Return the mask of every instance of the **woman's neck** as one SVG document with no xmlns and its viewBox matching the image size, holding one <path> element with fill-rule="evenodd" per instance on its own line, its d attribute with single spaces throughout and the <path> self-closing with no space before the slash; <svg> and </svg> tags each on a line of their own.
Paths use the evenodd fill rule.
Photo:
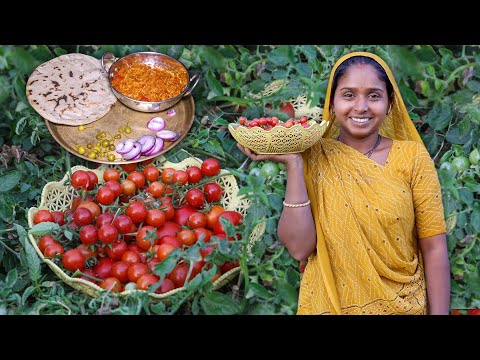
<svg viewBox="0 0 480 360">
<path fill-rule="evenodd" d="M 367 137 L 363 138 L 355 138 L 342 133 L 335 139 L 341 142 L 368 156 L 375 150 L 380 143 L 382 138 L 380 136 L 377 131 Z"/>
</svg>

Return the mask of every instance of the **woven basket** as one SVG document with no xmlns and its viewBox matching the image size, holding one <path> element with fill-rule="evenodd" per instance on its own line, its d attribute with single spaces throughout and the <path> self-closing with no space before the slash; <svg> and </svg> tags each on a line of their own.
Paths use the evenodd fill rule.
<svg viewBox="0 0 480 360">
<path fill-rule="evenodd" d="M 281 126 L 275 126 L 268 131 L 258 126 L 248 128 L 244 126 L 233 124 L 229 124 L 228 128 L 234 139 L 243 146 L 248 148 L 259 154 L 282 154 L 303 152 L 317 142 L 321 138 L 327 127 L 328 122 L 323 120 L 320 124 L 314 121 L 309 121 L 310 127 L 304 128 L 300 123 L 289 128 Z"/>
<path fill-rule="evenodd" d="M 64 211 L 70 207 L 75 194 L 74 188 L 70 185 L 65 184 L 69 177 L 68 172 L 61 181 L 47 183 L 43 188 L 39 207 L 31 207 L 28 212 L 28 224 L 30 228 L 34 225 L 33 219 L 36 212 L 41 209 L 46 209 L 52 211 Z M 38 247 L 36 238 L 29 234 L 29 239 L 40 258 L 51 268 L 53 272 L 65 282 L 74 288 L 83 292 L 93 297 L 98 297 L 103 288 L 89 281 L 78 278 L 73 278 L 68 275 L 56 264 L 51 260 L 43 255 Z M 237 182 L 233 175 L 228 175 L 214 180 L 222 187 L 223 191 L 221 202 L 222 206 L 227 210 L 233 210 L 238 212 L 245 216 L 250 202 L 246 200 L 239 199 Z M 155 159 L 156 160 L 152 163 L 160 169 L 167 168 L 173 168 L 177 170 L 183 170 L 192 165 L 201 166 L 202 160 L 191 157 L 184 160 L 179 163 L 170 163 L 162 156 Z M 96 169 L 89 169 L 82 166 L 76 166 L 72 167 L 72 173 L 78 169 L 85 170 L 89 170 L 95 172 L 98 177 L 100 185 L 103 181 L 103 174 L 106 169 L 113 167 L 118 169 L 121 173 L 121 178 L 127 176 L 120 166 L 111 166 L 103 165 Z M 213 284 L 213 289 L 218 289 L 228 283 L 240 270 L 239 266 L 223 274 Z M 249 252 L 254 242 L 260 239 L 265 230 L 265 222 L 261 222 L 254 229 L 249 239 L 247 250 Z M 176 293 L 185 290 L 185 286 L 162 294 L 148 293 L 152 299 L 163 300 Z M 119 293 L 119 296 L 126 296 L 132 292 L 141 290 L 129 290 Z M 222 169 L 220 174 L 225 174 L 228 172 Z"/>
</svg>

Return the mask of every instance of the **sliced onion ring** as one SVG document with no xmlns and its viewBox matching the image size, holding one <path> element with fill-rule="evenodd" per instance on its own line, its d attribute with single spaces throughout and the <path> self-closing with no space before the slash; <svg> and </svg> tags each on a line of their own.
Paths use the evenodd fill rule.
<svg viewBox="0 0 480 360">
<path fill-rule="evenodd" d="M 122 154 L 122 157 L 126 160 L 131 160 L 133 159 L 140 154 L 141 156 L 141 149 L 142 147 L 140 143 L 136 142 L 134 142 L 133 147 L 129 152 Z"/>
<path fill-rule="evenodd" d="M 117 144 L 115 148 L 116 152 L 122 155 L 127 153 L 132 150 L 134 145 L 134 141 L 131 139 L 127 139 Z"/>
<path fill-rule="evenodd" d="M 169 141 L 173 141 L 177 140 L 180 136 L 181 134 L 180 132 L 176 132 L 169 130 L 163 130 L 156 132 L 156 136 L 164 140 Z"/>
<path fill-rule="evenodd" d="M 156 116 L 158 117 L 153 117 L 147 124 L 147 128 L 152 131 L 159 131 L 164 129 L 166 125 L 165 121 L 163 118 Z"/>
<path fill-rule="evenodd" d="M 137 139 L 137 142 L 141 144 L 141 153 L 144 154 L 153 148 L 153 147 L 155 143 L 155 137 L 151 135 L 144 135 Z"/>
<path fill-rule="evenodd" d="M 153 147 L 143 155 L 147 156 L 155 155 L 164 149 L 164 142 L 161 138 L 157 137 L 156 139 L 155 137 L 155 143 Z"/>
</svg>

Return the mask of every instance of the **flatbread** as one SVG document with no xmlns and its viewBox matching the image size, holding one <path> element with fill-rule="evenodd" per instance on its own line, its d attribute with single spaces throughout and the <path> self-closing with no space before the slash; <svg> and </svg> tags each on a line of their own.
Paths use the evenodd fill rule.
<svg viewBox="0 0 480 360">
<path fill-rule="evenodd" d="M 30 104 L 42 117 L 54 123 L 73 126 L 84 125 L 96 121 L 108 113 L 117 100 L 110 87 L 106 73 L 101 67 L 100 60 L 88 55 L 77 53 L 72 53 L 59 56 L 38 66 L 32 73 L 27 82 L 26 93 Z"/>
</svg>

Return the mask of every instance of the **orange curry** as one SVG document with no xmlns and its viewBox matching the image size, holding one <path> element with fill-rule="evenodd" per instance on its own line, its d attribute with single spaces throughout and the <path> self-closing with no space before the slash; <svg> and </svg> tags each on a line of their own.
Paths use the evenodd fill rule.
<svg viewBox="0 0 480 360">
<path fill-rule="evenodd" d="M 158 67 L 154 67 L 141 63 L 135 63 L 130 66 L 121 68 L 113 78 L 111 82 L 113 87 L 124 95 L 136 100 L 143 101 L 156 102 L 166 100 L 174 97 L 180 94 L 184 89 L 187 84 L 187 78 L 184 73 L 177 73 L 173 71 Z"/>
</svg>

